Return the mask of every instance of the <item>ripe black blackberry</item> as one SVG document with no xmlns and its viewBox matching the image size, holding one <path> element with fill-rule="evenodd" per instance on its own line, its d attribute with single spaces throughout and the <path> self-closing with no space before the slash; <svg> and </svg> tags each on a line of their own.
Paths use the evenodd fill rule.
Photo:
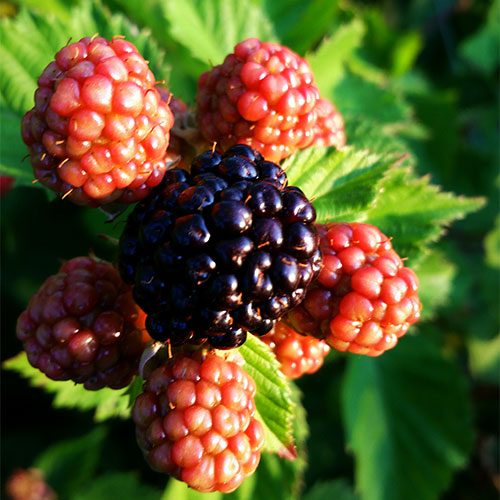
<svg viewBox="0 0 500 500">
<path fill-rule="evenodd" d="M 271 330 L 276 321 L 304 298 L 308 286 L 319 272 L 321 260 L 318 235 L 314 223 L 316 216 L 313 206 L 299 188 L 287 185 L 286 173 L 277 165 L 264 160 L 259 153 L 244 145 L 230 147 L 223 155 L 213 151 L 204 152 L 193 160 L 190 173 L 177 169 L 168 171 L 161 185 L 137 205 L 129 217 L 120 241 L 119 267 L 124 281 L 135 284 L 134 297 L 147 314 L 146 328 L 154 339 L 178 345 L 188 342 L 209 342 L 214 348 L 233 348 L 245 342 L 247 331 L 262 336 Z"/>
</svg>

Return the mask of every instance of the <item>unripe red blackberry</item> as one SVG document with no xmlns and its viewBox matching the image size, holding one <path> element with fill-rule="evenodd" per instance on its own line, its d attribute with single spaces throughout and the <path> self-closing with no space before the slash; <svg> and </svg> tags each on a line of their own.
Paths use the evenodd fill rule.
<svg viewBox="0 0 500 500">
<path fill-rule="evenodd" d="M 262 42 L 255 38 L 250 38 L 236 45 L 233 52 L 226 57 L 223 63 L 202 74 L 198 82 L 198 92 L 196 97 L 197 115 L 200 131 L 207 141 L 216 142 L 224 149 L 234 144 L 246 144 L 261 152 L 268 161 L 278 162 L 298 149 L 312 145 L 317 117 L 315 106 L 320 96 L 310 67 L 306 60 L 286 47 L 274 43 Z"/>
<path fill-rule="evenodd" d="M 172 345 L 208 341 L 214 348 L 233 348 L 245 342 L 247 330 L 260 336 L 266 334 L 279 318 L 302 300 L 309 285 L 318 274 L 321 257 L 318 247 L 319 240 L 314 223 L 316 213 L 311 203 L 297 187 L 287 186 L 287 176 L 276 164 L 264 161 L 259 153 L 244 145 L 235 145 L 224 154 L 208 151 L 198 156 L 192 163 L 191 174 L 177 169 L 168 171 L 161 186 L 135 207 L 128 219 L 120 240 L 119 268 L 124 280 L 134 285 L 134 298 L 148 315 L 146 326 L 151 336 L 158 341 L 170 340 Z"/>
<path fill-rule="evenodd" d="M 254 472 L 260 460 L 260 450 L 265 442 L 262 424 L 254 418 L 255 408 L 254 397 L 256 389 L 254 381 L 241 367 L 243 360 L 237 351 L 231 351 L 231 360 L 222 358 L 213 351 L 198 350 L 190 353 L 186 352 L 178 353 L 147 375 L 143 393 L 137 397 L 132 410 L 132 416 L 135 423 L 138 443 L 151 467 L 185 482 L 193 489 L 204 492 L 218 491 L 227 493 L 235 490 L 245 478 Z"/>
<path fill-rule="evenodd" d="M 64 263 L 58 273 L 48 278 L 34 296 L 30 299 L 28 307 L 18 318 L 16 332 L 24 347 L 30 364 L 55 380 L 72 380 L 77 383 L 82 383 L 86 389 L 96 390 L 105 386 L 115 389 L 127 386 L 137 372 L 139 360 L 145 346 L 140 326 L 142 313 L 132 298 L 132 287 L 123 282 L 117 270 L 109 263 L 86 257 L 76 257 Z"/>
<path fill-rule="evenodd" d="M 5 486 L 5 492 L 7 495 L 7 500 L 57 500 L 57 495 L 45 481 L 44 473 L 40 469 L 34 468 L 24 469 L 16 468 L 13 472 L 7 479 Z"/>
<path fill-rule="evenodd" d="M 330 223 L 319 227 L 321 238 L 320 244 L 323 257 L 323 266 L 318 278 L 308 292 L 304 301 L 287 315 L 286 320 L 296 331 L 325 340 L 333 349 L 372 356 L 377 356 L 394 347 L 399 339 L 420 316 L 421 304 L 418 295 L 419 282 L 415 273 L 404 265 L 403 261 L 392 248 L 391 241 L 375 226 L 359 223 Z"/>
<path fill-rule="evenodd" d="M 316 104 L 315 108 L 317 115 L 317 121 L 314 130 L 314 139 L 312 144 L 318 146 L 334 146 L 337 148 L 341 148 L 345 145 L 346 139 L 344 128 L 344 122 L 342 116 L 331 102 L 325 99 L 319 99 Z"/>
<path fill-rule="evenodd" d="M 280 320 L 269 333 L 261 337 L 261 340 L 267 344 L 272 350 L 280 364 L 280 369 L 284 375 L 291 379 L 296 379 L 305 374 L 311 374 L 316 372 L 323 364 L 324 357 L 329 353 L 330 349 L 326 342 L 309 336 L 299 334 Z"/>
<path fill-rule="evenodd" d="M 131 203 L 143 198 L 160 182 L 166 170 L 165 154 L 169 141 L 169 132 L 173 124 L 173 116 L 168 106 L 162 101 L 155 87 L 155 79 L 146 62 L 131 43 L 115 36 L 111 41 L 98 37 L 87 37 L 63 47 L 39 77 L 34 108 L 27 112 L 22 121 L 22 138 L 28 147 L 35 176 L 42 184 L 80 204 L 97 206 L 112 202 Z"/>
</svg>

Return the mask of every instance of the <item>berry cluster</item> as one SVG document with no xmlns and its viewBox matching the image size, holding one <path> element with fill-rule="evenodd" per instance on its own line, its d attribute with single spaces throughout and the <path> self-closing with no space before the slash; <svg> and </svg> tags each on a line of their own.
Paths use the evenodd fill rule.
<svg viewBox="0 0 500 500">
<path fill-rule="evenodd" d="M 175 355 L 150 373 L 145 383 L 144 392 L 136 398 L 132 411 L 139 445 L 152 468 L 180 479 L 196 490 L 204 492 L 218 491 L 228 493 L 235 490 L 245 478 L 254 472 L 260 460 L 260 450 L 265 442 L 262 424 L 254 418 L 255 409 L 254 396 L 257 388 L 251 377 L 241 368 L 242 358 L 236 353 L 231 353 L 234 360 L 224 359 L 212 351 L 196 350 Z"/>
<path fill-rule="evenodd" d="M 278 162 L 297 150 L 314 144 L 344 146 L 343 122 L 325 100 L 321 99 L 309 63 L 287 47 L 252 38 L 241 42 L 235 46 L 234 53 L 228 55 L 222 64 L 201 75 L 198 82 L 197 105 L 197 115 L 200 131 L 208 142 L 216 141 L 224 150 L 235 143 L 247 144 L 261 152 L 267 160 Z"/>
<path fill-rule="evenodd" d="M 191 165 L 191 175 L 184 171 L 175 169 L 167 172 L 163 184 L 148 198 L 136 206 L 128 220 L 120 241 L 120 271 L 125 282 L 135 284 L 134 297 L 147 314 L 147 329 L 154 339 L 180 345 L 189 341 L 202 342 L 206 339 L 215 348 L 234 348 L 244 343 L 248 331 L 258 335 L 267 334 L 278 318 L 302 300 L 309 285 L 320 270 L 321 255 L 318 250 L 319 239 L 313 223 L 316 216 L 313 206 L 298 188 L 287 186 L 286 174 L 275 164 L 264 161 L 259 153 L 244 145 L 235 145 L 224 154 L 208 151 L 198 156 Z"/>
<path fill-rule="evenodd" d="M 34 108 L 26 113 L 22 122 L 22 138 L 28 147 L 35 176 L 44 185 L 57 192 L 69 196 L 74 203 L 95 206 L 117 201 L 131 203 L 143 198 L 160 182 L 166 170 L 165 154 L 169 141 L 169 132 L 173 124 L 173 115 L 154 87 L 155 79 L 146 62 L 132 44 L 118 37 L 110 41 L 97 37 L 87 37 L 63 47 L 39 77 Z"/>
<path fill-rule="evenodd" d="M 82 383 L 86 389 L 96 390 L 106 386 L 115 389 L 126 387 L 137 373 L 139 360 L 144 348 L 144 343 L 139 323 L 142 315 L 132 296 L 131 287 L 122 281 L 117 270 L 109 263 L 86 257 L 76 257 L 64 263 L 58 273 L 48 278 L 30 301 L 28 307 L 20 316 L 17 323 L 17 337 L 22 341 L 30 363 L 54 380 L 72 380 L 77 383 Z"/>
<path fill-rule="evenodd" d="M 315 224 L 316 210 L 298 186 L 289 186 L 287 176 L 277 163 L 298 149 L 313 145 L 342 147 L 345 143 L 343 119 L 333 104 L 321 98 L 308 63 L 286 47 L 253 39 L 240 42 L 226 60 L 199 78 L 195 126 L 187 106 L 160 87 L 135 46 L 117 36 L 110 41 L 94 36 L 63 47 L 39 77 L 34 106 L 22 120 L 22 136 L 29 150 L 34 173 L 41 183 L 81 205 L 98 206 L 113 202 L 135 203 L 119 240 L 118 271 L 110 263 L 87 257 L 72 258 L 42 285 L 18 320 L 17 332 L 31 364 L 54 380 L 72 380 L 91 390 L 126 387 L 141 367 L 145 391 L 137 397 L 132 412 L 138 443 L 151 467 L 180 479 L 199 492 L 232 492 L 256 469 L 264 442 L 264 428 L 255 415 L 255 383 L 242 367 L 243 360 L 237 349 L 251 333 L 261 337 L 274 353 L 286 377 L 293 378 L 319 370 L 330 348 L 375 356 L 392 347 L 421 314 L 416 274 L 405 266 L 387 238 L 376 227 L 355 223 Z M 218 144 L 199 154 L 201 136 Z M 166 360 L 155 351 L 169 353 Z"/>
<path fill-rule="evenodd" d="M 285 320 L 298 332 L 323 339 L 334 349 L 372 356 L 377 356 L 394 347 L 399 339 L 420 316 L 421 304 L 418 297 L 418 280 L 414 272 L 405 266 L 402 260 L 393 249 L 391 241 L 374 226 L 360 223 L 331 223 L 320 227 L 323 266 L 316 283 L 312 286 L 302 304 L 288 314 Z"/>
</svg>

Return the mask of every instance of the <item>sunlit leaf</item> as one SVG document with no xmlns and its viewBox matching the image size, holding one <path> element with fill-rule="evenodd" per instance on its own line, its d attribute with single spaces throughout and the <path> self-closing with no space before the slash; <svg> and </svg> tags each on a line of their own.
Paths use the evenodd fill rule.
<svg viewBox="0 0 500 500">
<path fill-rule="evenodd" d="M 363 220 L 365 211 L 371 206 L 380 187 L 380 182 L 388 170 L 395 162 L 397 158 L 392 156 L 371 154 L 366 151 L 357 151 L 352 148 L 345 148 L 339 151 L 332 147 L 327 149 L 323 148 L 309 148 L 298 152 L 282 163 L 287 172 L 289 183 L 300 187 L 308 197 L 312 198 L 318 215 L 318 222 Z"/>
<path fill-rule="evenodd" d="M 71 381 L 55 381 L 50 379 L 37 369 L 30 365 L 24 351 L 4 362 L 2 368 L 14 371 L 24 378 L 28 379 L 31 386 L 41 388 L 47 392 L 53 394 L 53 407 L 58 408 L 74 408 L 82 411 L 89 410 L 94 410 L 94 420 L 103 421 L 113 417 L 130 418 L 130 399 L 127 393 L 127 388 L 116 390 L 105 388 L 95 391 L 86 390 L 81 384 L 76 384 Z"/>
<path fill-rule="evenodd" d="M 257 388 L 255 399 L 257 411 L 265 427 L 266 438 L 265 449 L 274 452 L 284 452 L 293 442 L 292 428 L 294 415 L 294 411 L 290 387 L 288 381 L 280 371 L 278 362 L 268 346 L 252 335 L 249 335 L 244 345 L 239 349 L 246 362 L 244 368 L 255 381 Z"/>
<path fill-rule="evenodd" d="M 443 233 L 446 227 L 454 220 L 462 218 L 468 213 L 476 210 L 484 204 L 484 198 L 468 198 L 441 191 L 438 186 L 430 184 L 429 177 L 415 178 L 408 169 L 401 169 L 394 172 L 383 181 L 381 190 L 373 207 L 367 214 L 366 222 L 376 226 L 389 237 L 393 237 L 393 245 L 402 257 L 415 257 L 422 253 L 425 245 L 439 238 Z"/>
<path fill-rule="evenodd" d="M 172 37 L 189 49 L 192 56 L 209 65 L 221 64 L 227 54 L 231 53 L 235 45 L 246 38 L 253 37 L 271 41 L 275 38 L 271 24 L 263 12 L 255 3 L 248 0 L 241 0 L 237 2 L 230 2 L 223 0 L 169 0 L 165 5 L 166 17 L 170 25 L 170 30 Z"/>
</svg>

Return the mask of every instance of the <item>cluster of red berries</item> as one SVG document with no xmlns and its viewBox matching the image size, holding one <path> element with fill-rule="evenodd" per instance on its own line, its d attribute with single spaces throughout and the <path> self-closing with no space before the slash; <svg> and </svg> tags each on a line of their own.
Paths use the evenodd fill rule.
<svg viewBox="0 0 500 500">
<path fill-rule="evenodd" d="M 94 36 L 63 47 L 39 77 L 34 106 L 23 118 L 21 129 L 37 180 L 76 203 L 95 207 L 113 202 L 136 203 L 120 240 L 119 272 L 112 264 L 88 257 L 72 258 L 42 285 L 18 320 L 17 332 L 31 364 L 53 379 L 80 382 L 89 390 L 126 387 L 140 370 L 145 380 L 143 393 L 137 397 L 132 412 L 138 443 L 151 467 L 177 478 L 199 491 L 233 492 L 257 467 L 264 442 L 264 429 L 255 414 L 255 383 L 242 367 L 243 361 L 237 349 L 252 332 L 273 350 L 284 375 L 292 379 L 318 370 L 331 349 L 375 356 L 391 348 L 419 317 L 418 279 L 392 248 L 391 242 L 376 228 L 363 223 L 315 225 L 314 207 L 298 186 L 288 186 L 286 174 L 276 163 L 299 149 L 313 145 L 342 147 L 345 143 L 343 120 L 334 105 L 320 96 L 308 63 L 286 47 L 253 39 L 239 43 L 225 61 L 199 77 L 195 116 L 182 102 L 158 86 L 146 62 L 132 44 L 117 36 L 110 41 Z M 153 339 L 168 345 L 169 358 L 152 357 L 154 368 L 147 369 L 145 348 Z M 216 142 L 213 149 L 197 155 L 204 142 Z"/>
</svg>

